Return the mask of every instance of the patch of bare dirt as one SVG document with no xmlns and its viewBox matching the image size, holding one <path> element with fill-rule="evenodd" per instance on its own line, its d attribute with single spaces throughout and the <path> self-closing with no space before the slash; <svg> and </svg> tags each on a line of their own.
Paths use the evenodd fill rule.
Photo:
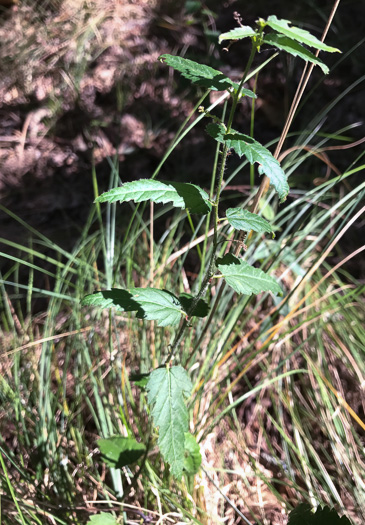
<svg viewBox="0 0 365 525">
<path fill-rule="evenodd" d="M 170 95 L 169 84 L 157 72 L 159 65 L 158 56 L 170 47 L 158 30 L 160 21 L 155 1 L 86 1 L 80 9 L 80 1 L 65 0 L 51 3 L 47 10 L 22 2 L 4 15 L 0 27 L 2 77 L 0 88 L 0 193 L 3 204 L 35 228 L 40 228 L 45 235 L 60 227 L 55 219 L 54 212 L 61 212 L 63 222 L 66 215 L 70 215 L 72 221 L 84 222 L 77 210 L 83 209 L 83 217 L 93 200 L 91 178 L 92 165 L 97 167 L 101 189 L 106 186 L 111 171 L 108 159 L 114 158 L 126 168 L 121 175 L 124 180 L 142 175 L 149 176 L 173 135 L 173 127 L 161 125 L 167 118 L 183 116 L 192 109 L 192 104 Z M 21 233 L 17 226 L 3 215 L 3 235 L 9 238 L 19 237 Z M 191 44 L 197 36 L 189 36 Z M 183 28 L 177 27 L 178 34 Z"/>
</svg>

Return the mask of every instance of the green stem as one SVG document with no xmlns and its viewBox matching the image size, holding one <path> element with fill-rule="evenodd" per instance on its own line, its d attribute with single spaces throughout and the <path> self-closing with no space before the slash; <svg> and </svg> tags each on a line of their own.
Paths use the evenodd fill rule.
<svg viewBox="0 0 365 525">
<path fill-rule="evenodd" d="M 248 75 L 249 69 L 250 69 L 257 51 L 257 44 L 252 40 L 252 46 L 250 56 L 245 69 L 243 76 L 239 85 L 239 87 L 233 96 L 233 101 L 228 120 L 227 127 L 227 133 L 230 132 L 234 116 L 240 96 L 241 91 Z"/>
<path fill-rule="evenodd" d="M 209 260 L 208 269 L 203 280 L 202 284 L 198 293 L 194 298 L 185 318 L 172 344 L 166 363 L 170 361 L 174 356 L 178 347 L 183 339 L 186 330 L 189 325 L 195 309 L 200 299 L 205 295 L 215 270 L 215 259 L 218 243 L 218 208 L 227 158 L 228 148 L 226 144 L 224 144 L 222 154 L 222 161 L 219 174 L 216 195 L 213 203 L 214 213 L 214 228 L 212 253 Z"/>
<path fill-rule="evenodd" d="M 216 186 L 216 177 L 218 169 L 220 150 L 220 145 L 221 144 L 217 143 L 213 167 L 210 190 L 210 198 L 213 202 L 214 194 L 214 190 Z M 203 245 L 203 257 L 201 263 L 201 269 L 199 273 L 199 282 L 201 287 L 202 280 L 204 274 L 203 269 L 205 266 L 205 256 L 207 249 L 208 238 L 208 234 L 210 223 L 210 213 L 207 217 L 205 231 L 205 237 Z M 224 103 L 222 114 L 222 123 L 224 120 L 226 115 L 227 105 L 227 99 Z"/>
<path fill-rule="evenodd" d="M 250 137 L 254 138 L 254 131 L 255 111 L 255 100 L 254 98 L 252 99 L 251 114 L 250 133 Z M 253 189 L 254 185 L 254 171 L 255 169 L 254 164 L 250 164 L 250 184 L 251 190 Z M 259 72 L 257 72 L 254 82 L 253 91 L 256 95 L 257 82 Z"/>
<path fill-rule="evenodd" d="M 218 245 L 218 224 L 219 220 L 218 209 L 221 193 L 229 148 L 225 142 L 222 151 L 222 160 L 217 183 L 216 195 L 213 204 L 214 214 L 213 225 L 214 227 L 212 252 L 209 261 L 208 268 L 200 288 L 197 294 L 194 298 L 185 318 L 173 342 L 165 364 L 171 361 L 174 357 L 178 348 L 184 337 L 185 332 L 190 323 L 194 311 L 199 301 L 205 294 L 214 275 L 216 254 Z M 226 129 L 228 134 L 232 126 L 234 116 L 240 96 L 240 94 L 257 50 L 257 44 L 252 40 L 252 46 L 251 53 L 242 78 L 238 88 L 234 95 Z"/>
</svg>

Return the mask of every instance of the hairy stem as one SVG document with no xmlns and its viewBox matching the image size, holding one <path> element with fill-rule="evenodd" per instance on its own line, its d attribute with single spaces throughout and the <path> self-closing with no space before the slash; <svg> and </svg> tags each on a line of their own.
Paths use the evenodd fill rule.
<svg viewBox="0 0 365 525">
<path fill-rule="evenodd" d="M 226 166 L 229 147 L 224 143 L 221 154 L 222 158 L 217 184 L 216 195 L 213 204 L 214 217 L 213 218 L 213 224 L 214 230 L 212 252 L 209 260 L 208 269 L 204 277 L 198 293 L 194 298 L 185 318 L 180 327 L 171 346 L 170 351 L 166 360 L 165 364 L 172 360 L 175 355 L 178 348 L 184 337 L 185 332 L 190 325 L 191 318 L 193 317 L 193 313 L 200 299 L 204 296 L 208 289 L 211 280 L 215 272 L 215 262 L 218 243 L 218 225 L 219 219 L 218 210 L 222 187 L 224 174 Z M 243 86 L 253 62 L 254 57 L 257 51 L 257 43 L 252 41 L 251 53 L 237 91 L 233 94 L 232 104 L 229 115 L 226 129 L 228 134 L 232 126 L 234 116 Z M 207 320 L 210 322 L 212 316 Z"/>
<path fill-rule="evenodd" d="M 214 219 L 214 223 L 213 246 L 211 255 L 209 261 L 208 268 L 200 288 L 197 294 L 194 298 L 185 318 L 173 342 L 166 362 L 169 362 L 174 356 L 178 347 L 183 339 L 185 332 L 189 325 L 195 309 L 199 301 L 205 294 L 208 288 L 210 281 L 214 274 L 215 266 L 215 259 L 218 243 L 218 207 L 221 191 L 224 173 L 227 159 L 228 148 L 225 144 L 221 153 L 222 159 L 218 180 L 216 195 L 213 203 Z"/>
</svg>

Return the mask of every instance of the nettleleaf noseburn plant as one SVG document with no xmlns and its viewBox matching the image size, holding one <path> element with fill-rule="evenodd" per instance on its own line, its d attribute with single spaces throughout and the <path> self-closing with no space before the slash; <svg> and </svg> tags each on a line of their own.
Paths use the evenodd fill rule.
<svg viewBox="0 0 365 525">
<path fill-rule="evenodd" d="M 328 72 L 327 66 L 303 44 L 321 51 L 335 52 L 339 50 L 326 45 L 308 32 L 293 26 L 287 21 L 271 16 L 266 20 L 259 19 L 255 27 L 241 26 L 221 35 L 219 41 L 233 41 L 245 38 L 251 39 L 251 52 L 241 81 L 236 83 L 222 73 L 210 67 L 181 57 L 164 54 L 159 58 L 192 82 L 209 90 L 226 91 L 231 100 L 231 108 L 226 122 L 200 108 L 211 121 L 206 128 L 207 133 L 220 144 L 220 166 L 217 170 L 217 186 L 213 201 L 204 190 L 195 184 L 170 182 L 151 179 L 128 182 L 97 197 L 98 202 L 152 201 L 156 203 L 171 203 L 174 207 L 186 209 L 195 214 L 212 214 L 213 230 L 212 249 L 200 288 L 195 296 L 177 296 L 170 292 L 154 288 L 113 289 L 96 292 L 84 298 L 83 304 L 105 308 L 113 307 L 122 312 L 135 312 L 138 318 L 156 321 L 159 327 L 177 326 L 177 331 L 166 353 L 167 357 L 160 367 L 150 372 L 147 384 L 148 399 L 154 424 L 159 430 L 158 444 L 163 457 L 170 466 L 171 473 L 179 480 L 183 474 L 185 442 L 189 428 L 189 423 L 186 399 L 191 395 L 192 384 L 186 370 L 180 365 L 172 365 L 173 360 L 178 362 L 178 352 L 194 317 L 206 317 L 208 309 L 205 300 L 213 279 L 221 279 L 237 293 L 249 295 L 266 291 L 282 295 L 282 289 L 273 277 L 249 264 L 239 256 L 242 243 L 238 243 L 234 253 L 226 253 L 223 257 L 217 258 L 217 251 L 220 240 L 218 227 L 220 198 L 227 158 L 231 150 L 247 159 L 251 165 L 258 164 L 259 175 L 264 174 L 278 195 L 280 202 L 285 202 L 289 189 L 285 174 L 276 158 L 262 145 L 253 138 L 234 129 L 233 120 L 239 100 L 243 97 L 256 98 L 255 93 L 243 87 L 256 54 L 265 45 L 291 54 L 320 67 L 324 73 Z M 261 233 L 273 233 L 270 224 L 256 213 L 240 208 L 229 208 L 226 213 L 226 219 L 232 228 L 239 231 L 239 239 L 243 241 L 251 230 Z"/>
</svg>

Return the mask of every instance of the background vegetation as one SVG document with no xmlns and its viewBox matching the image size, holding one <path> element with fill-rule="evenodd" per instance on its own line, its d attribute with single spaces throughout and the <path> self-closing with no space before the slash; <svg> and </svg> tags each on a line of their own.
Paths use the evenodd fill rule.
<svg viewBox="0 0 365 525">
<path fill-rule="evenodd" d="M 202 278 L 200 268 L 209 255 L 210 244 L 203 241 L 207 225 L 157 206 L 141 208 L 92 205 L 93 198 L 105 189 L 136 178 L 148 178 L 158 168 L 162 178 L 198 182 L 209 191 L 215 152 L 199 121 L 160 169 L 159 162 L 203 93 L 158 64 L 158 55 L 168 52 L 199 60 L 238 78 L 250 50 L 242 42 L 223 52 L 217 44 L 218 34 L 234 26 L 233 12 L 238 10 L 247 24 L 271 14 L 288 19 L 320 36 L 331 6 L 326 2 L 206 2 L 117 2 L 60 0 L 39 3 L 24 1 L 3 9 L 0 31 L 2 61 L 0 161 L 1 221 L 1 341 L 0 385 L 1 515 L 4 524 L 84 523 L 101 511 L 112 513 L 123 523 L 238 523 L 282 524 L 289 510 L 301 501 L 334 506 L 360 525 L 364 520 L 364 324 L 365 320 L 363 251 L 364 151 L 360 141 L 364 134 L 363 4 L 342 0 L 327 41 L 342 50 L 342 56 L 326 56 L 330 76 L 315 71 L 283 152 L 282 162 L 292 188 L 286 204 L 279 206 L 273 194 L 267 194 L 260 211 L 275 227 L 276 239 L 251 238 L 246 258 L 279 278 L 287 296 L 283 304 L 264 294 L 251 301 L 226 290 L 208 333 L 202 333 L 203 321 L 193 325 L 182 359 L 193 380 L 196 397 L 191 407 L 192 430 L 199 440 L 203 459 L 200 474 L 174 483 L 154 446 L 142 466 L 112 470 L 101 459 L 96 443 L 98 438 L 118 434 L 152 441 L 145 394 L 129 379 L 132 372 L 145 373 L 162 360 L 170 333 L 135 318 L 80 308 L 81 297 L 101 287 L 153 286 L 189 293 Z M 279 56 L 259 74 L 256 89 L 258 94 L 253 121 L 250 104 L 242 105 L 236 125 L 246 132 L 254 125 L 255 135 L 264 145 L 275 146 L 302 70 L 301 62 Z M 222 202 L 227 208 L 249 202 L 258 183 L 247 165 L 231 157 L 226 175 Z M 262 52 L 255 66 L 269 58 Z"/>
</svg>

